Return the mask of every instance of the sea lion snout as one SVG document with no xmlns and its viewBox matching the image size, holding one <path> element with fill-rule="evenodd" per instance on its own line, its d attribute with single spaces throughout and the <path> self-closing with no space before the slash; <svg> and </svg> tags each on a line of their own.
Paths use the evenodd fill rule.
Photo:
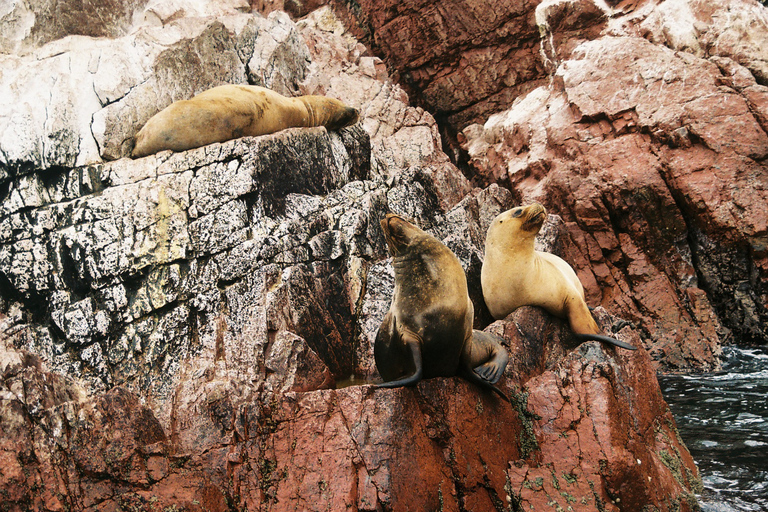
<svg viewBox="0 0 768 512">
<path fill-rule="evenodd" d="M 538 232 L 546 219 L 547 215 L 546 210 L 541 204 L 533 203 L 523 209 L 521 217 L 523 221 L 521 228 L 526 231 L 533 231 Z"/>
<path fill-rule="evenodd" d="M 358 122 L 359 118 L 359 112 L 356 108 L 350 107 L 338 100 L 331 98 L 326 98 L 322 97 L 322 100 L 316 100 L 316 108 L 324 111 L 317 114 L 321 120 L 320 124 L 324 125 L 329 130 L 336 131 L 342 128 L 350 126 Z M 321 107 L 317 107 L 317 104 L 321 104 Z"/>
<path fill-rule="evenodd" d="M 388 235 L 392 228 L 390 225 L 390 221 L 395 220 L 393 219 L 398 219 L 402 220 L 396 215 L 391 213 L 387 213 L 385 217 L 380 220 L 380 224 L 385 234 Z"/>
<path fill-rule="evenodd" d="M 411 243 L 411 235 L 415 228 L 407 221 L 396 214 L 388 213 L 380 222 L 390 253 L 394 256 L 398 254 Z"/>
<path fill-rule="evenodd" d="M 331 128 L 332 130 L 350 126 L 356 124 L 359 119 L 359 112 L 357 109 L 350 107 L 346 107 L 339 116 L 338 120 L 336 124 L 339 125 L 335 128 Z"/>
</svg>

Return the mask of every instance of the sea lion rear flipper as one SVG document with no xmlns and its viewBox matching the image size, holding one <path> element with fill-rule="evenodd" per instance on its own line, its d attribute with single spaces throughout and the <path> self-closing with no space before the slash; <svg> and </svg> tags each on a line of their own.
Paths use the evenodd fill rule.
<svg viewBox="0 0 768 512">
<path fill-rule="evenodd" d="M 472 335 L 464 345 L 460 367 L 460 375 L 467 380 L 483 387 L 488 388 L 500 395 L 503 399 L 509 402 L 509 398 L 498 388 L 494 386 L 501 378 L 508 362 L 508 355 L 502 344 L 503 340 L 496 335 L 482 331 L 473 330 Z"/>
<path fill-rule="evenodd" d="M 423 366 L 421 352 L 421 342 L 416 338 L 406 334 L 403 339 L 413 359 L 414 373 L 396 380 L 385 382 L 377 385 L 376 387 L 383 388 L 390 388 L 415 385 L 422 380 L 423 372 Z"/>
<path fill-rule="evenodd" d="M 629 350 L 636 350 L 636 347 L 633 346 L 621 341 L 607 336 L 596 334 L 575 334 L 575 337 L 580 341 L 588 341 L 593 340 L 608 343 L 617 347 L 623 348 Z"/>
</svg>

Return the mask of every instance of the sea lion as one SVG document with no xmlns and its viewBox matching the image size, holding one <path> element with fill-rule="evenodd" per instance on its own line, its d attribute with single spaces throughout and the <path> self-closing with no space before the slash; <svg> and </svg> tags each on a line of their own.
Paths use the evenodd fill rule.
<svg viewBox="0 0 768 512">
<path fill-rule="evenodd" d="M 440 376 L 460 376 L 471 382 L 490 389 L 509 401 L 505 394 L 494 385 L 500 379 L 507 364 L 508 354 L 493 335 L 472 330 L 474 308 L 468 294 L 466 277 L 459 261 L 451 251 L 437 239 L 397 215 L 388 214 L 381 222 L 395 272 L 395 287 L 391 305 L 378 331 L 374 345 L 374 355 L 377 368 L 384 381 L 379 387 L 397 387 L 417 384 L 420 380 Z"/>
<path fill-rule="evenodd" d="M 247 85 L 228 84 L 216 87 L 205 91 L 188 100 L 176 101 L 149 119 L 136 136 L 132 157 L 139 158 L 165 150 L 182 151 L 246 136 L 254 136 L 268 134 L 292 127 L 306 127 L 323 126 L 332 131 L 357 123 L 358 111 L 333 98 L 312 95 L 289 98 L 262 87 Z"/>
<path fill-rule="evenodd" d="M 583 287 L 572 267 L 557 255 L 534 250 L 534 241 L 547 216 L 545 207 L 535 203 L 529 206 L 513 208 L 495 217 L 488 230 L 485 245 L 485 256 L 481 272 L 481 282 L 484 299 L 492 316 L 497 319 L 504 318 L 521 306 L 537 306 L 560 318 L 567 319 L 578 340 L 596 340 L 609 343 L 625 349 L 634 350 L 633 346 L 600 334 L 600 330 L 586 303 Z"/>
</svg>

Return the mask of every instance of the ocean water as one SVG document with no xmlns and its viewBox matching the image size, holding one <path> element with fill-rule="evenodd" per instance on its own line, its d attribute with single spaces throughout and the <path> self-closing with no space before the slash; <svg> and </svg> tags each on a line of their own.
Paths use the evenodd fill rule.
<svg viewBox="0 0 768 512">
<path fill-rule="evenodd" d="M 704 512 L 768 512 L 768 349 L 725 347 L 723 371 L 716 373 L 664 376 L 658 377 L 662 392 L 675 417 L 680 434 L 698 465 L 704 486 L 699 502 Z"/>
</svg>

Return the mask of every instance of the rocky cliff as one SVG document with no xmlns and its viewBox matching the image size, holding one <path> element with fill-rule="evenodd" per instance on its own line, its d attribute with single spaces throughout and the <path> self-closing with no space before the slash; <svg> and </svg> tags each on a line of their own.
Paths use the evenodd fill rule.
<svg viewBox="0 0 768 512">
<path fill-rule="evenodd" d="M 575 2 L 490 8 L 486 5 L 352 5 L 318 9 L 297 22 L 278 9 L 264 18 L 242 2 L 111 2 L 106 12 L 75 1 L 67 17 L 50 16 L 58 5 L 15 1 L 1 14 L 0 137 L 0 496 L 8 510 L 569 510 L 695 510 L 699 477 L 655 381 L 657 368 L 713 367 L 725 332 L 739 325 L 760 339 L 765 302 L 765 143 L 762 77 L 749 66 L 751 46 L 730 53 L 672 46 L 666 3 L 603 7 Z M 378 220 L 389 210 L 407 216 L 445 242 L 465 265 L 478 326 L 504 337 L 511 360 L 500 386 L 513 398 L 510 405 L 458 379 L 433 379 L 412 389 L 374 390 L 373 338 L 392 297 L 393 278 Z M 529 307 L 491 325 L 478 284 L 485 231 L 493 216 L 515 204 L 536 198 L 554 212 L 539 243 L 577 266 L 603 330 L 642 348 L 633 352 L 574 342 L 563 323 Z M 298 129 L 133 160 L 126 157 L 133 136 L 149 117 L 167 104 L 222 83 L 253 83 L 287 94 L 327 94 L 361 110 L 359 125 L 340 130 Z M 466 148 L 455 158 L 463 172 L 445 155 L 440 130 Z M 667 100 L 634 79 L 646 75 L 671 89 Z M 277 6 L 302 15 L 313 5 Z M 698 41 L 717 35 L 697 26 Z"/>
<path fill-rule="evenodd" d="M 486 3 L 482 1 L 406 2 L 336 2 L 352 30 L 380 54 L 415 101 L 440 118 L 444 143 L 476 184 L 498 183 L 512 191 L 515 203 L 540 202 L 564 218 L 569 235 L 563 250 L 586 286 L 589 301 L 635 323 L 656 363 L 666 369 L 715 369 L 721 342 L 765 344 L 768 340 L 768 175 L 765 162 L 768 155 L 768 97 L 765 48 L 768 43 L 768 10 L 755 0 L 701 2 L 696 0 L 638 1 L 567 0 Z"/>
</svg>

